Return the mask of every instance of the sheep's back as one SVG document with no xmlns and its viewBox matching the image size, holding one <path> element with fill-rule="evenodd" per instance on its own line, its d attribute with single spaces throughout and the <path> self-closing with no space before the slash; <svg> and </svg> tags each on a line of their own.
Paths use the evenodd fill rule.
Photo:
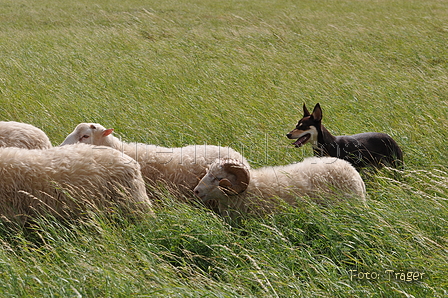
<svg viewBox="0 0 448 298">
<path fill-rule="evenodd" d="M 292 167 L 289 165 L 287 166 L 267 167 L 251 170 L 251 181 L 249 185 L 248 192 L 264 198 L 275 197 L 273 196 L 279 197 L 288 202 L 293 203 L 293 198 L 307 193 L 310 188 L 309 181 L 305 177 L 303 171 L 298 170 L 298 166 Z"/>
<path fill-rule="evenodd" d="M 341 159 L 329 157 L 312 157 L 306 159 L 302 162 L 284 166 L 268 167 L 257 169 L 251 171 L 251 188 L 247 190 L 253 193 L 257 193 L 263 197 L 276 196 L 280 197 L 289 203 L 294 203 L 296 197 L 328 194 L 350 196 L 357 196 L 363 200 L 365 197 L 365 186 L 363 181 L 356 169 L 349 163 Z"/>
<path fill-rule="evenodd" d="M 82 144 L 51 148 L 47 150 L 30 150 L 14 148 L 0 148 L 0 178 L 1 182 L 0 197 L 2 201 L 0 205 L 0 212 L 12 216 L 22 213 L 30 214 L 37 210 L 45 210 L 56 215 L 77 214 L 88 205 L 92 207 L 101 209 L 108 206 L 112 206 L 112 201 L 128 202 L 140 202 L 143 209 L 150 208 L 150 202 L 146 195 L 144 184 L 139 169 L 139 165 L 132 159 L 111 148 L 93 146 Z"/>
<path fill-rule="evenodd" d="M 11 121 L 7 122 L 3 121 L 0 121 L 0 147 L 13 147 L 31 149 L 48 149 L 52 147 L 51 143 L 47 135 L 43 131 L 38 128 L 34 126 L 29 124 Z"/>
<path fill-rule="evenodd" d="M 365 185 L 361 177 L 354 167 L 348 162 L 344 160 L 332 157 L 312 157 L 306 159 L 301 163 L 301 167 L 303 170 L 303 174 L 309 181 L 310 185 L 310 195 L 321 194 L 330 194 L 336 197 L 351 197 L 355 196 L 363 200 L 365 199 Z"/>
<path fill-rule="evenodd" d="M 124 153 L 125 153 L 140 163 L 142 169 L 142 173 L 148 182 L 164 181 L 170 184 L 175 185 L 187 190 L 192 190 L 197 184 L 201 178 L 205 175 L 207 167 L 218 158 L 228 157 L 236 159 L 248 164 L 242 155 L 231 148 L 211 145 L 191 145 L 183 147 L 171 148 L 164 147 L 139 143 L 123 143 Z"/>
</svg>

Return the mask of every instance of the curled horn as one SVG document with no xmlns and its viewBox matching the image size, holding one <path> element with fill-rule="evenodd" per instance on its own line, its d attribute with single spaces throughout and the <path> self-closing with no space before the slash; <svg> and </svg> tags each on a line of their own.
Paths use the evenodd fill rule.
<svg viewBox="0 0 448 298">
<path fill-rule="evenodd" d="M 223 164 L 222 167 L 226 172 L 235 175 L 236 181 L 236 183 L 231 185 L 232 186 L 225 188 L 227 195 L 235 195 L 241 193 L 247 189 L 250 179 L 250 174 L 247 168 L 243 164 L 237 163 L 231 161 Z"/>
</svg>

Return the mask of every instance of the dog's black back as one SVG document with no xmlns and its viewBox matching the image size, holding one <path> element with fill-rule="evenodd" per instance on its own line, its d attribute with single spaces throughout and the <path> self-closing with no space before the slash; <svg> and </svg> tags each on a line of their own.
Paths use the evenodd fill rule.
<svg viewBox="0 0 448 298">
<path fill-rule="evenodd" d="M 346 136 L 336 136 L 334 142 L 328 143 L 319 143 L 317 148 L 314 148 L 315 155 L 322 156 L 329 156 L 336 157 L 347 160 L 356 167 L 364 167 L 370 165 L 377 167 L 385 164 L 389 164 L 399 168 L 403 158 L 401 150 L 396 142 L 388 135 L 384 133 L 369 132 Z"/>
<path fill-rule="evenodd" d="M 328 156 L 340 158 L 348 161 L 357 168 L 368 166 L 380 167 L 385 164 L 388 164 L 397 167 L 401 167 L 403 159 L 403 155 L 401 150 L 397 143 L 388 135 L 384 133 L 369 132 L 346 136 L 334 136 L 321 124 L 322 116 L 322 111 L 318 103 L 314 108 L 313 113 L 310 114 L 304 103 L 304 116 L 299 122 L 295 129 L 286 136 L 292 139 L 299 139 L 294 144 L 299 147 L 311 140 L 313 146 L 314 154 L 318 156 Z"/>
</svg>

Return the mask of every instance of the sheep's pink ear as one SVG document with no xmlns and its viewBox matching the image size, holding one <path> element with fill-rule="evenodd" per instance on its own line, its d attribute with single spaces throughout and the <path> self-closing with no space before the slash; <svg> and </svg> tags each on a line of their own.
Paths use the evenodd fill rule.
<svg viewBox="0 0 448 298">
<path fill-rule="evenodd" d="M 103 132 L 102 136 L 105 137 L 111 134 L 114 130 L 115 129 L 107 129 Z"/>
<path fill-rule="evenodd" d="M 225 188 L 233 186 L 232 185 L 232 184 L 228 179 L 224 178 L 219 181 L 219 186 L 221 187 L 225 187 Z"/>
</svg>

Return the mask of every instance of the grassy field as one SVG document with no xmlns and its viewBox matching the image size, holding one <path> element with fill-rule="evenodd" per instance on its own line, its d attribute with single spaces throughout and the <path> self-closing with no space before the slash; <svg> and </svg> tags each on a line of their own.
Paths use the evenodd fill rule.
<svg viewBox="0 0 448 298">
<path fill-rule="evenodd" d="M 301 160 L 312 153 L 309 145 L 296 150 L 285 136 L 302 116 L 301 106 L 305 102 L 310 107 L 319 102 L 323 109 L 325 126 L 337 135 L 379 130 L 390 134 L 403 148 L 406 168 L 399 174 L 387 169 L 374 173 L 363 172 L 368 192 L 367 207 L 350 203 L 332 207 L 322 207 L 311 202 L 264 217 L 246 217 L 240 226 L 230 225 L 205 208 L 180 203 L 164 188 L 157 190 L 156 217 L 129 218 L 119 213 L 112 217 L 94 213 L 79 222 L 69 224 L 41 217 L 30 230 L 0 224 L 0 296 L 5 297 L 298 297 L 446 297 L 448 293 L 448 156 L 448 2 L 440 0 L 293 1 L 237 0 L 231 1 L 55 0 L 0 0 L 0 120 L 30 123 L 44 130 L 56 146 L 81 122 L 95 122 L 114 129 L 124 140 L 171 146 L 194 144 L 229 145 L 243 152 L 254 167 L 285 164 Z"/>
</svg>

